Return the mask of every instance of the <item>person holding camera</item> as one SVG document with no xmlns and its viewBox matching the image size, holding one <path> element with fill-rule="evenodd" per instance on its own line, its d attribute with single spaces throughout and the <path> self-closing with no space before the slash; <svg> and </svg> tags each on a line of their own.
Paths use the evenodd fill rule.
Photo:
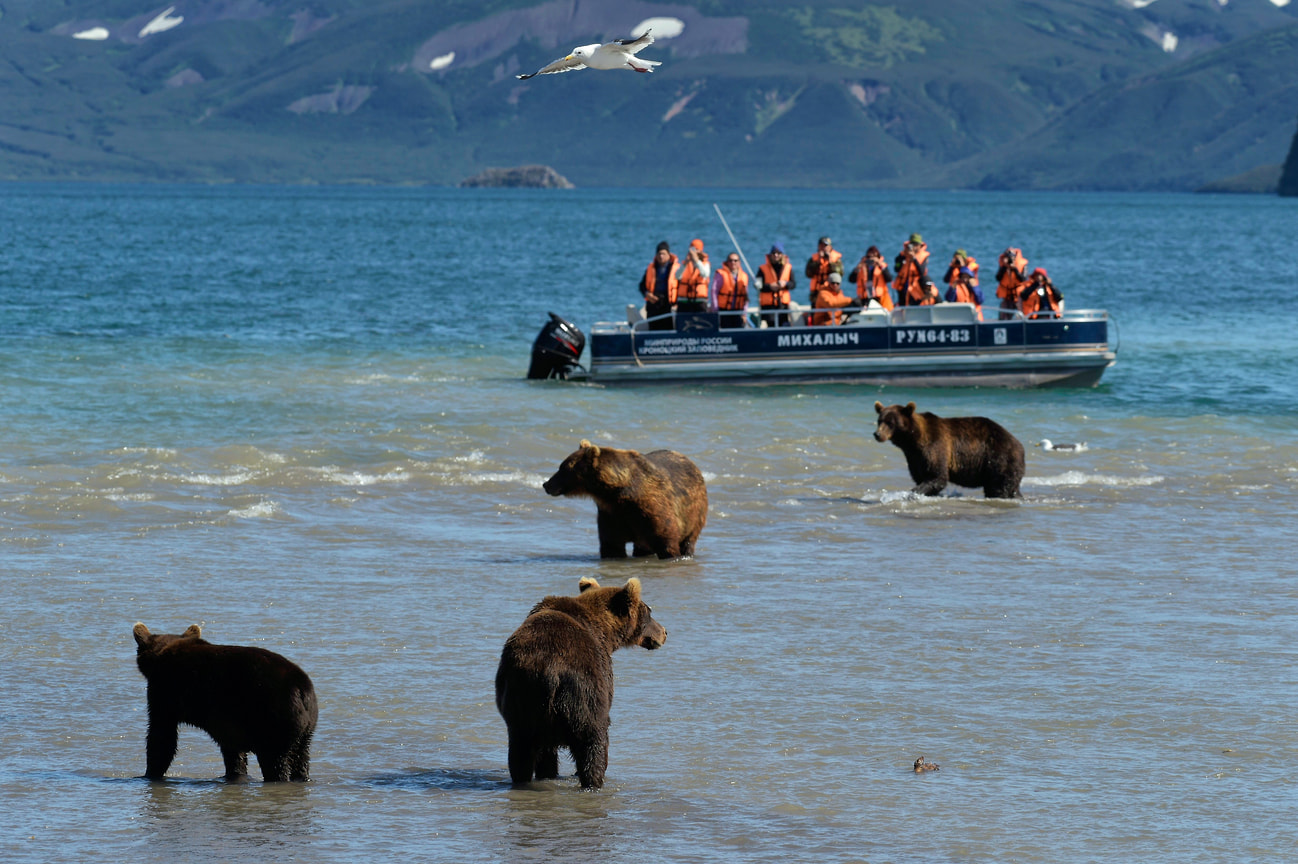
<svg viewBox="0 0 1298 864">
<path fill-rule="evenodd" d="M 955 284 L 956 278 L 962 268 L 970 270 L 971 274 L 970 283 L 972 287 L 979 287 L 979 264 L 973 256 L 967 254 L 966 249 L 956 249 L 944 275 L 944 282 L 950 287 Z"/>
<path fill-rule="evenodd" d="M 1032 273 L 1030 278 L 1018 295 L 1019 307 L 1024 317 L 1031 319 L 1062 317 L 1063 305 L 1063 296 L 1050 280 L 1044 268 L 1036 268 Z"/>
<path fill-rule="evenodd" d="M 809 259 L 805 269 L 805 275 L 810 281 L 810 300 L 813 308 L 816 304 L 816 294 L 828 286 L 828 278 L 831 273 L 837 273 L 841 276 L 844 271 L 840 253 L 833 248 L 831 237 L 826 236 L 819 238 L 818 247 L 818 252 Z"/>
<path fill-rule="evenodd" d="M 765 261 L 758 269 L 755 280 L 759 293 L 759 303 L 762 311 L 761 319 L 768 327 L 787 326 L 790 322 L 789 309 L 795 284 L 793 269 L 781 243 L 776 242 L 766 256 Z M 781 312 L 767 310 L 786 310 Z"/>
<path fill-rule="evenodd" d="M 894 279 L 878 246 L 870 246 L 858 264 L 848 275 L 848 281 L 857 285 L 856 297 L 864 309 L 872 301 L 887 310 L 891 310 L 894 306 L 888 284 Z"/>
<path fill-rule="evenodd" d="M 932 285 L 927 273 L 928 249 L 920 234 L 914 233 L 904 245 L 895 260 L 896 277 L 893 284 L 897 297 L 897 304 L 901 306 L 916 305 L 930 305 L 936 302 L 936 287 L 930 291 L 926 284 Z"/>
<path fill-rule="evenodd" d="M 678 278 L 676 312 L 705 312 L 707 309 L 711 269 L 708 256 L 704 249 L 704 242 L 696 237 L 690 244 L 687 260 Z"/>
<path fill-rule="evenodd" d="M 966 267 L 961 267 L 955 274 L 945 295 L 946 302 L 955 303 L 970 303 L 974 305 L 977 319 L 983 321 L 981 308 L 983 301 L 983 293 L 976 283 L 976 278 L 972 270 Z"/>
<path fill-rule="evenodd" d="M 999 309 L 1006 310 L 1018 309 L 1018 295 L 1027 283 L 1026 268 L 1028 261 L 1024 256 L 1021 249 L 1009 246 L 999 257 L 999 265 L 996 276 L 998 281 L 997 296 L 1001 300 Z M 1014 317 L 1006 312 L 1002 312 L 999 319 L 1006 320 Z"/>
</svg>

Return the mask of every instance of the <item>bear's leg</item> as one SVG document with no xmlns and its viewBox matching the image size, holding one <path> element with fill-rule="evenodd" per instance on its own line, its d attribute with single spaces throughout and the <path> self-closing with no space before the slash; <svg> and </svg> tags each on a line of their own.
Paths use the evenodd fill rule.
<svg viewBox="0 0 1298 864">
<path fill-rule="evenodd" d="M 602 734 L 596 733 L 593 737 L 579 742 L 570 748 L 576 764 L 578 778 L 583 788 L 594 789 L 602 788 L 604 783 L 608 756 L 608 740 L 606 731 Z"/>
<path fill-rule="evenodd" d="M 913 491 L 917 494 L 928 496 L 934 496 L 938 495 L 945 489 L 948 484 L 948 479 L 944 476 L 940 476 L 926 481 L 917 485 Z"/>
<path fill-rule="evenodd" d="M 535 760 L 535 776 L 537 780 L 553 779 L 558 777 L 558 757 L 557 748 L 542 748 L 537 753 Z"/>
<path fill-rule="evenodd" d="M 310 760 L 309 750 L 313 732 L 307 730 L 297 741 L 287 755 L 286 762 L 290 780 L 297 781 L 308 781 Z"/>
<path fill-rule="evenodd" d="M 600 545 L 600 558 L 627 558 L 626 545 L 630 538 L 624 533 L 614 517 L 602 510 L 598 510 L 597 523 Z"/>
<path fill-rule="evenodd" d="M 288 754 L 280 751 L 257 751 L 255 755 L 262 773 L 264 782 L 285 782 L 289 779 L 288 772 Z"/>
<path fill-rule="evenodd" d="M 174 759 L 178 745 L 178 726 L 175 721 L 150 718 L 146 739 L 146 777 L 152 780 L 161 780 Z"/>
<path fill-rule="evenodd" d="M 229 781 L 237 781 L 246 778 L 248 772 L 247 765 L 247 754 L 229 749 L 224 746 L 220 747 L 226 770 L 225 778 Z"/>
<path fill-rule="evenodd" d="M 515 734 L 511 730 L 509 738 L 509 749 L 508 758 L 511 781 L 516 785 L 526 784 L 531 782 L 538 759 L 534 745 L 530 738 Z"/>
</svg>

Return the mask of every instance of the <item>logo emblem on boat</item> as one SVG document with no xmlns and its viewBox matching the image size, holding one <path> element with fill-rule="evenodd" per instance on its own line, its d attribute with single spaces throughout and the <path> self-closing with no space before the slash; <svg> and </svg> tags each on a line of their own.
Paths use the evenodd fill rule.
<svg viewBox="0 0 1298 864">
<path fill-rule="evenodd" d="M 994 345 L 1003 345 L 1007 344 L 1007 330 L 999 327 L 994 329 L 993 333 L 994 335 Z"/>
</svg>

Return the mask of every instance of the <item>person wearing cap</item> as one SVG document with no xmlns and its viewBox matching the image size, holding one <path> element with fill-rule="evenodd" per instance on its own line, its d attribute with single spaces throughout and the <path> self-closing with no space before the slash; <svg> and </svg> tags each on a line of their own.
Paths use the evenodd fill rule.
<svg viewBox="0 0 1298 864">
<path fill-rule="evenodd" d="M 647 267 L 638 287 L 645 300 L 645 314 L 649 321 L 649 330 L 674 330 L 674 322 L 670 313 L 675 302 L 678 288 L 677 271 L 679 264 L 677 257 L 671 253 L 669 245 L 665 240 L 658 244 L 654 258 Z"/>
<path fill-rule="evenodd" d="M 769 327 L 776 326 L 789 326 L 790 317 L 787 311 L 767 311 L 771 310 L 789 310 L 795 283 L 792 266 L 781 242 L 775 242 L 755 276 L 755 282 L 759 292 L 759 304 L 762 310 L 761 320 Z"/>
<path fill-rule="evenodd" d="M 819 239 L 817 253 L 810 258 L 805 269 L 805 275 L 810 281 L 810 299 L 814 307 L 817 293 L 827 285 L 829 274 L 835 272 L 841 275 L 844 271 L 840 253 L 833 248 L 831 237 L 824 236 Z"/>
<path fill-rule="evenodd" d="M 691 242 L 687 256 L 687 260 L 678 278 L 676 308 L 677 312 L 703 312 L 707 309 L 711 269 L 708 256 L 704 249 L 704 242 L 697 238 Z"/>
<path fill-rule="evenodd" d="M 858 264 L 848 275 L 848 282 L 857 285 L 856 296 L 864 308 L 872 301 L 884 309 L 891 310 L 894 305 L 889 288 L 889 283 L 894 279 L 878 246 L 870 246 Z"/>
<path fill-rule="evenodd" d="M 979 287 L 979 264 L 973 256 L 967 254 L 966 249 L 957 249 L 953 255 L 943 279 L 948 286 L 954 285 L 956 275 L 961 268 L 969 269 L 972 273 L 971 282 L 973 287 Z"/>
<path fill-rule="evenodd" d="M 957 270 L 945 295 L 946 302 L 955 303 L 969 303 L 974 304 L 978 321 L 982 321 L 982 312 L 983 294 L 976 282 L 975 273 L 969 267 L 962 267 Z"/>
<path fill-rule="evenodd" d="M 914 232 L 903 246 L 894 263 L 896 274 L 893 285 L 897 298 L 897 304 L 901 306 L 916 305 L 929 305 L 936 302 L 936 296 L 931 296 L 925 284 L 930 282 L 927 271 L 928 249 L 920 234 Z"/>
<path fill-rule="evenodd" d="M 1019 294 L 1019 307 L 1024 317 L 1032 319 L 1043 318 L 1060 318 L 1063 310 L 1063 296 L 1050 280 L 1045 268 L 1035 268 Z"/>
<path fill-rule="evenodd" d="M 998 281 L 997 296 L 1001 300 L 1000 310 L 1014 310 L 1018 308 L 1018 296 L 1029 280 L 1026 274 L 1028 261 L 1024 256 L 1021 249 L 1010 246 L 999 255 L 999 265 L 996 275 Z M 999 317 L 1003 321 L 1014 317 L 1009 311 L 1002 311 Z"/>
<path fill-rule="evenodd" d="M 731 252 L 722 266 L 717 269 L 713 275 L 710 290 L 710 301 L 709 305 L 712 310 L 721 312 L 719 326 L 730 329 L 743 327 L 745 317 L 743 313 L 747 306 L 749 277 L 742 267 L 739 255 L 735 252 Z"/>
<path fill-rule="evenodd" d="M 842 275 L 836 272 L 831 272 L 827 277 L 826 286 L 815 295 L 814 307 L 818 309 L 829 309 L 829 312 L 816 312 L 811 314 L 809 324 L 814 325 L 837 325 L 842 323 L 842 314 L 839 310 L 846 307 L 859 308 L 860 303 L 843 294 L 841 289 Z"/>
</svg>

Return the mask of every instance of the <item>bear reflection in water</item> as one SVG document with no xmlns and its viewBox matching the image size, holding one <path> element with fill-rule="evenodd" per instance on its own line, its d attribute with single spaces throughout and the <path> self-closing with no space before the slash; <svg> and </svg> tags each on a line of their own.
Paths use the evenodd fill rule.
<svg viewBox="0 0 1298 864">
<path fill-rule="evenodd" d="M 550 496 L 591 497 L 596 504 L 601 558 L 626 558 L 626 544 L 631 542 L 633 556 L 656 555 L 662 559 L 693 555 L 696 541 L 706 522 L 708 505 L 706 486 L 701 472 L 688 458 L 674 451 L 660 450 L 647 453 L 596 446 L 582 439 L 578 449 L 566 458 L 556 473 L 542 485 Z"/>
<path fill-rule="evenodd" d="M 179 635 L 152 634 L 143 623 L 135 623 L 133 633 L 137 646 L 137 665 L 147 682 L 148 728 L 146 743 L 146 778 L 161 781 L 176 755 L 180 722 L 206 731 L 220 747 L 228 780 L 239 780 L 247 776 L 247 753 L 255 753 L 265 781 L 308 780 L 309 750 L 318 717 L 317 698 L 311 681 L 304 671 L 282 656 L 261 648 L 217 645 L 202 640 L 200 626 L 192 625 Z"/>
<path fill-rule="evenodd" d="M 916 484 L 914 493 L 931 496 L 940 494 L 949 483 L 972 488 L 983 488 L 986 498 L 1019 498 L 1020 483 L 1025 471 L 1024 448 L 1018 439 L 997 423 L 985 417 L 943 418 L 929 412 L 917 413 L 915 404 L 885 406 L 876 401 L 877 427 L 873 437 L 880 442 L 892 441 L 905 455 L 910 475 Z"/>
<path fill-rule="evenodd" d="M 637 645 L 652 650 L 664 645 L 668 631 L 652 617 L 652 609 L 642 601 L 640 580 L 632 578 L 622 588 L 600 587 L 595 578 L 582 578 L 577 596 L 547 596 L 533 608 L 521 626 L 506 640 L 496 676 L 496 704 L 507 726 L 509 772 L 515 785 L 558 776 L 558 747 L 566 747 L 572 755 L 582 787 L 599 789 L 604 783 L 608 757 L 608 734 L 614 686 L 612 653 L 620 647 Z"/>
</svg>

